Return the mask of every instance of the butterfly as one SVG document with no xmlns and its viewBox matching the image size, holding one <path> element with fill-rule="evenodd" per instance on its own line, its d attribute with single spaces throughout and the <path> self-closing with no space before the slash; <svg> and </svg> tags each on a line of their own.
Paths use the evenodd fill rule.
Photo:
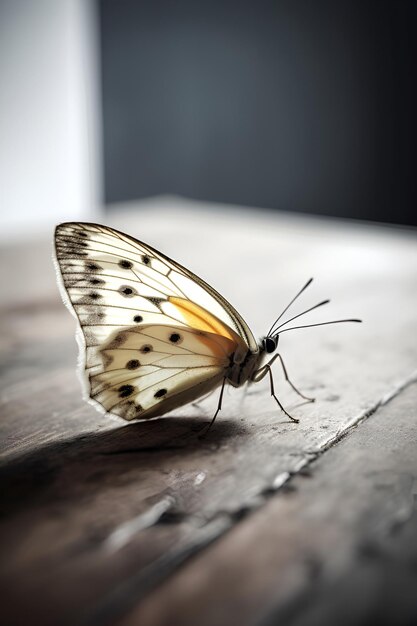
<svg viewBox="0 0 417 626">
<path fill-rule="evenodd" d="M 150 246 L 112 228 L 92 223 L 73 223 L 58 224 L 55 233 L 55 258 L 59 284 L 64 302 L 79 321 L 78 339 L 80 350 L 80 364 L 85 395 L 96 408 L 128 420 L 154 418 L 202 397 L 220 387 L 219 402 L 210 427 L 221 409 L 226 382 L 234 387 L 259 381 L 269 375 L 271 394 L 282 411 L 294 422 L 299 422 L 285 410 L 275 393 L 271 367 L 276 358 L 280 362 L 286 379 L 296 393 L 307 401 L 315 400 L 301 393 L 290 380 L 282 356 L 278 353 L 268 360 L 269 356 L 277 350 L 280 333 L 297 328 L 357 320 L 340 320 L 287 328 L 282 327 L 304 314 L 328 302 L 324 301 L 278 325 L 290 306 L 311 283 L 311 278 L 290 302 L 259 343 L 242 317 L 231 304 L 210 285 L 187 269 Z"/>
</svg>

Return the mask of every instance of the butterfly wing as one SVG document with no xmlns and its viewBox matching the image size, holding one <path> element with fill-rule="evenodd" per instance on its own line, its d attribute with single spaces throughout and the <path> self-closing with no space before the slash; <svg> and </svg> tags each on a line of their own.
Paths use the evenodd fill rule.
<svg viewBox="0 0 417 626">
<path fill-rule="evenodd" d="M 140 321 L 162 323 L 147 313 L 162 313 L 158 304 L 163 304 L 163 313 L 177 321 L 194 324 L 195 319 L 190 320 L 190 311 L 178 310 L 178 306 L 168 306 L 164 302 L 169 296 L 196 303 L 199 307 L 209 312 L 233 330 L 252 352 L 258 350 L 257 342 L 245 321 L 226 299 L 200 278 L 176 262 L 149 246 L 112 228 L 88 223 L 66 223 L 58 226 L 56 230 L 56 254 L 65 287 L 72 303 L 72 293 L 78 287 L 85 297 L 85 304 L 90 299 L 91 305 L 99 305 L 101 300 L 117 309 L 112 316 L 112 322 L 122 325 L 132 325 L 141 316 L 132 314 L 142 307 L 147 316 Z M 142 299 L 132 301 L 136 295 L 140 295 Z M 119 296 L 126 297 L 124 302 Z"/>
<path fill-rule="evenodd" d="M 99 350 L 101 356 L 102 365 L 89 371 L 89 379 L 92 399 L 108 411 L 126 419 L 147 418 L 158 416 L 191 401 L 215 388 L 222 380 L 235 346 L 233 341 L 221 335 L 177 326 L 157 325 L 144 325 L 116 332 Z"/>
<path fill-rule="evenodd" d="M 109 345 L 120 331 L 158 325 L 169 327 L 174 326 L 219 336 L 230 341 L 231 353 L 245 354 L 248 350 L 257 351 L 256 341 L 243 319 L 224 298 L 198 277 L 152 248 L 120 232 L 100 225 L 85 223 L 68 223 L 57 226 L 55 240 L 57 265 L 62 277 L 61 285 L 64 301 L 80 322 L 82 334 L 79 338 L 80 345 L 81 367 L 86 373 L 85 381 L 87 394 L 109 411 L 109 402 L 101 402 L 102 396 L 93 397 L 91 374 L 103 373 L 103 347 Z M 187 370 L 185 366 L 183 374 L 178 373 L 176 380 L 178 385 Z M 205 373 L 211 379 L 211 369 Z M 119 412 L 116 406 L 113 412 Z"/>
</svg>

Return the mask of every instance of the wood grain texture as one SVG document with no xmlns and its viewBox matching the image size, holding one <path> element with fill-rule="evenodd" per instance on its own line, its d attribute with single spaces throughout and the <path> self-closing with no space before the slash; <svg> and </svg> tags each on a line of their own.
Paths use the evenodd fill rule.
<svg viewBox="0 0 417 626">
<path fill-rule="evenodd" d="M 189 406 L 164 419 L 146 423 L 127 424 L 116 418 L 103 417 L 82 401 L 75 370 L 74 322 L 59 300 L 47 241 L 8 246 L 1 251 L 2 293 L 1 470 L 1 584 L 6 600 L 2 608 L 8 622 L 109 624 L 142 599 L 151 598 L 152 589 L 168 576 L 179 579 L 178 566 L 228 531 L 222 541 L 227 543 L 242 525 L 237 523 L 254 510 L 266 511 L 272 497 L 289 478 L 300 471 L 414 380 L 416 376 L 417 245 L 415 231 L 215 207 L 172 200 L 134 206 L 106 222 L 152 244 L 205 278 L 231 300 L 258 336 L 265 332 L 281 309 L 311 274 L 318 280 L 303 300 L 306 307 L 330 295 L 334 300 L 324 319 L 351 316 L 364 317 L 365 325 L 306 330 L 282 335 L 282 352 L 293 380 L 302 389 L 317 396 L 315 405 L 300 404 L 276 367 L 275 379 L 280 399 L 302 422 L 298 425 L 288 423 L 270 398 L 266 380 L 243 395 L 240 389 L 225 393 L 224 408 L 207 440 L 198 440 L 197 432 L 212 416 L 217 400 L 214 396 L 198 407 Z M 275 524 L 289 528 L 293 522 L 285 516 Z M 315 492 L 319 501 L 326 499 L 325 488 Z M 395 426 L 400 441 L 406 434 Z M 309 319 L 322 321 L 323 312 Z M 322 528 L 322 541 L 330 530 Z"/>
<path fill-rule="evenodd" d="M 416 417 L 417 387 L 415 383 L 385 406 L 342 441 L 311 464 L 308 470 L 292 478 L 279 495 L 269 499 L 261 509 L 196 558 L 144 600 L 119 626 L 148 625 L 167 626 L 171 624 L 194 625 L 198 613 L 198 623 L 204 626 L 232 624 L 266 626 L 281 624 L 292 626 L 317 626 L 325 624 L 415 624 L 417 619 L 416 585 L 417 581 L 417 421 Z"/>
</svg>

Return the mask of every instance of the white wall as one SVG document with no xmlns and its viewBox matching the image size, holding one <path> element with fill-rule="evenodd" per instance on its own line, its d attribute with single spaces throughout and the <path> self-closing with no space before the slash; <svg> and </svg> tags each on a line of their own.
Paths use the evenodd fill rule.
<svg viewBox="0 0 417 626">
<path fill-rule="evenodd" d="M 91 0 L 0 0 L 0 238 L 46 230 L 59 221 L 95 218 L 99 202 L 98 97 L 97 46 L 94 6 Z"/>
</svg>

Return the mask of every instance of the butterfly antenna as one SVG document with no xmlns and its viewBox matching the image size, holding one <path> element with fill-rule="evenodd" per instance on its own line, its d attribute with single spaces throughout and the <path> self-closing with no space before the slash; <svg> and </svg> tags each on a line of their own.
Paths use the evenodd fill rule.
<svg viewBox="0 0 417 626">
<path fill-rule="evenodd" d="M 290 322 L 306 314 L 311 311 L 331 302 L 327 299 L 317 304 L 298 314 L 287 320 L 274 329 L 274 333 L 281 328 Z"/>
<path fill-rule="evenodd" d="M 325 322 L 299 326 L 284 329 L 277 334 L 280 334 L 287 331 L 298 329 L 307 328 L 325 325 L 340 323 L 351 322 L 360 323 L 363 321 L 360 319 L 343 319 L 341 320 L 337 320 Z"/>
<path fill-rule="evenodd" d="M 268 332 L 267 336 L 270 336 L 274 328 L 277 323 L 295 301 L 307 288 L 311 283 L 313 280 L 313 278 L 310 278 L 307 282 L 295 296 L 284 309 L 272 325 L 269 331 Z"/>
</svg>

